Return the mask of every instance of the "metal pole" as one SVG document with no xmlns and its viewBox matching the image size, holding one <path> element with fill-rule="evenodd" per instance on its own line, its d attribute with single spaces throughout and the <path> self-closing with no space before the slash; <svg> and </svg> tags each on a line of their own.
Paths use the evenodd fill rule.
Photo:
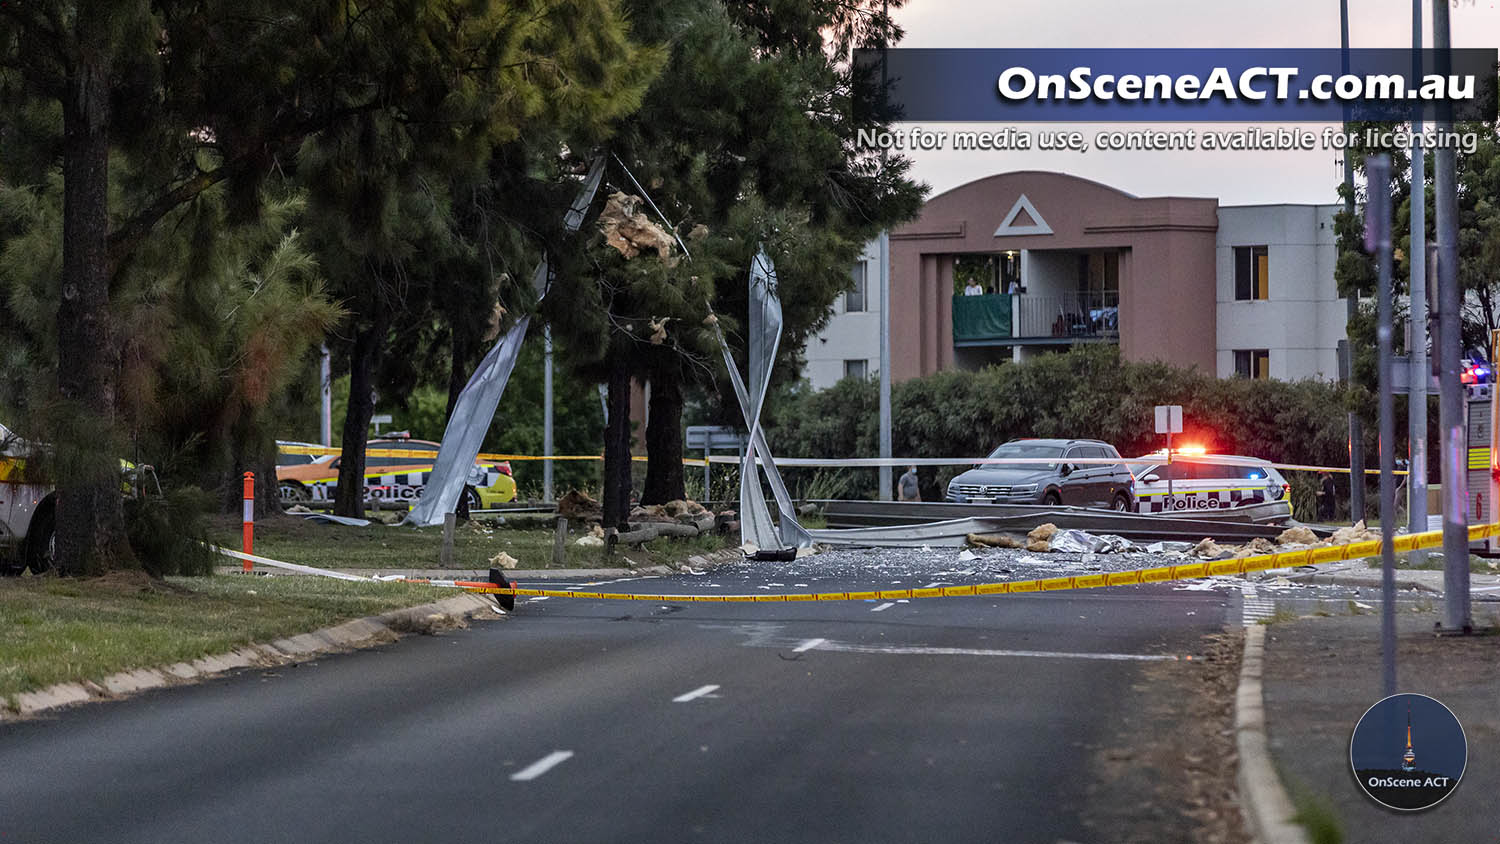
<svg viewBox="0 0 1500 844">
<path fill-rule="evenodd" d="M 890 459 L 892 455 L 891 381 L 890 321 L 889 316 L 889 257 L 888 232 L 883 231 L 880 236 L 879 258 L 880 264 L 880 362 L 879 385 L 879 458 Z M 892 501 L 892 471 L 890 465 L 882 465 L 879 469 L 880 501 Z"/>
<path fill-rule="evenodd" d="M 1444 626 L 1451 631 L 1471 631 L 1468 552 L 1466 463 L 1463 452 L 1465 419 L 1463 394 L 1459 372 L 1462 293 L 1457 280 L 1457 240 L 1456 157 L 1452 146 L 1439 146 L 1435 153 L 1435 213 L 1437 247 L 1438 321 L 1438 353 L 1441 366 L 1440 389 L 1440 423 L 1442 439 L 1442 479 L 1444 502 L 1444 579 L 1445 609 Z M 1435 73 L 1449 75 L 1451 66 L 1448 4 L 1442 0 L 1433 0 L 1433 39 L 1436 63 Z M 1452 131 L 1451 111 L 1440 103 L 1435 128 L 1439 134 Z"/>
<path fill-rule="evenodd" d="M 553 402 L 553 348 L 549 325 L 544 327 L 544 385 L 543 454 L 547 459 L 543 460 L 543 501 L 548 502 L 554 501 L 554 467 L 551 458 L 554 453 L 554 444 L 553 429 L 554 425 Z"/>
<path fill-rule="evenodd" d="M 331 354 L 327 346 L 321 346 L 320 367 L 321 417 L 321 444 L 329 448 L 332 444 L 331 361 Z"/>
<path fill-rule="evenodd" d="M 1357 413 L 1348 413 L 1351 522 L 1357 522 L 1365 518 L 1365 479 L 1362 425 Z M 1342 71 L 1346 76 L 1349 72 L 1349 33 L 1347 0 L 1340 0 Z M 1353 188 L 1353 165 L 1350 152 L 1346 149 L 1344 156 L 1345 212 L 1351 218 L 1355 212 Z M 1358 312 L 1358 293 L 1352 290 L 1346 298 L 1346 313 L 1347 323 L 1352 323 Z M 1347 371 L 1352 382 L 1354 370 L 1354 342 L 1346 327 L 1347 345 Z M 1343 131 L 1349 132 L 1349 113 L 1346 105 L 1344 112 Z"/>
<path fill-rule="evenodd" d="M 1429 382 L 1426 268 L 1425 201 L 1425 153 L 1419 137 L 1422 129 L 1421 107 L 1417 106 L 1413 113 L 1411 214 L 1409 249 L 1410 346 L 1408 350 L 1410 364 L 1409 393 L 1408 531 L 1414 533 L 1427 531 L 1427 466 L 1428 398 L 1426 386 Z M 1422 0 L 1413 0 L 1413 79 L 1420 78 Z M 1414 567 L 1422 567 L 1426 559 L 1426 549 L 1410 551 L 1409 559 Z"/>
<path fill-rule="evenodd" d="M 878 445 L 880 458 L 889 459 L 892 455 L 890 318 L 889 233 L 887 229 L 881 232 L 879 240 L 880 330 L 879 413 Z M 892 471 L 888 464 L 878 468 L 879 501 L 892 501 Z M 886 39 L 882 32 L 881 93 L 881 121 L 886 120 L 886 99 L 887 67 L 885 55 Z M 888 2 L 882 2 L 882 26 L 888 26 Z M 882 174 L 885 166 L 886 153 L 882 149 L 881 160 Z"/>
<path fill-rule="evenodd" d="M 1174 500 L 1173 477 L 1174 473 L 1172 467 L 1172 434 L 1170 420 L 1170 410 L 1168 413 L 1169 418 L 1168 429 L 1166 434 L 1167 438 L 1167 501 L 1166 512 L 1174 512 Z"/>
<path fill-rule="evenodd" d="M 1377 295 L 1378 313 L 1377 339 L 1379 376 L 1379 446 L 1380 476 L 1379 487 L 1382 548 L 1382 667 L 1384 696 L 1396 694 L 1395 631 L 1394 476 L 1395 425 L 1394 420 L 1392 326 L 1392 262 L 1390 190 L 1391 161 L 1388 155 L 1380 154 L 1366 158 L 1367 194 L 1365 217 L 1367 250 L 1374 252 L 1377 261 L 1378 279 Z"/>
</svg>

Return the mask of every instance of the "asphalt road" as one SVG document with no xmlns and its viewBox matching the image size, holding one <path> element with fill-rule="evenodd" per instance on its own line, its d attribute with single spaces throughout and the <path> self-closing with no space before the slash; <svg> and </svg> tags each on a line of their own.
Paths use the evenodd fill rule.
<svg viewBox="0 0 1500 844">
<path fill-rule="evenodd" d="M 1117 717 L 1148 659 L 1180 659 L 1241 613 L 1239 594 L 1150 586 L 1066 593 L 885 602 L 667 605 L 566 599 L 530 600 L 504 620 L 272 671 L 258 671 L 0 727 L 0 842 L 557 841 L 1059 842 L 1099 840 L 1077 818 L 1088 784 L 1087 746 Z M 665 592 L 708 588 L 705 577 L 614 583 L 608 589 Z M 817 588 L 881 588 L 880 584 L 822 581 Z M 776 579 L 748 573 L 742 584 L 763 587 Z"/>
</svg>

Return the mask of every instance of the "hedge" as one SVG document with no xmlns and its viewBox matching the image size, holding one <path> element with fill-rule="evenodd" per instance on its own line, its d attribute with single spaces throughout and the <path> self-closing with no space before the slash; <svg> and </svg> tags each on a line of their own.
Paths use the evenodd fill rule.
<svg viewBox="0 0 1500 844">
<path fill-rule="evenodd" d="M 980 370 L 944 372 L 896 383 L 892 389 L 893 453 L 899 457 L 982 457 L 1007 440 L 1026 437 L 1096 438 L 1115 445 L 1124 456 L 1136 456 L 1163 447 L 1165 438 L 1154 433 L 1154 405 L 1179 403 L 1184 409 L 1184 431 L 1176 443 L 1203 445 L 1213 452 L 1259 457 L 1278 463 L 1348 466 L 1345 387 L 1315 380 L 1292 382 L 1211 377 L 1195 369 L 1123 361 L 1116 346 L 1090 345 L 1016 364 L 1009 363 Z M 878 387 L 874 380 L 845 379 L 825 391 L 797 391 L 777 402 L 768 421 L 768 439 L 778 457 L 868 457 L 878 455 Z M 875 497 L 875 472 L 802 472 L 787 472 L 804 497 Z M 939 500 L 948 480 L 965 467 L 924 467 L 919 473 L 925 500 Z M 1298 491 L 1299 512 L 1308 513 L 1313 475 L 1288 476 Z"/>
</svg>

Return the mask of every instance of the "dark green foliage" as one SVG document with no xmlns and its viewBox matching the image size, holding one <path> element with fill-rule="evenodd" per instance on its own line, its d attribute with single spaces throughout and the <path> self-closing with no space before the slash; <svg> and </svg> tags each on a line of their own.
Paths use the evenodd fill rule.
<svg viewBox="0 0 1500 844">
<path fill-rule="evenodd" d="M 207 514 L 214 504 L 214 498 L 197 487 L 186 486 L 171 490 L 164 496 L 146 495 L 127 498 L 124 507 L 126 530 L 132 551 L 144 570 L 153 577 L 180 576 L 205 576 L 211 574 L 220 557 L 208 548 L 208 527 Z"/>
<path fill-rule="evenodd" d="M 1097 438 L 1115 445 L 1124 456 L 1137 456 L 1163 447 L 1165 439 L 1153 432 L 1155 404 L 1182 404 L 1185 431 L 1176 442 L 1197 443 L 1217 452 L 1266 458 L 1272 462 L 1347 466 L 1344 389 L 1328 383 L 1218 378 L 1164 364 L 1125 362 L 1115 347 L 1091 345 L 1025 362 L 972 371 L 943 372 L 894 384 L 892 396 L 894 454 L 898 456 L 965 457 L 985 455 L 1007 440 L 1025 437 Z M 794 393 L 776 405 L 768 436 L 774 453 L 787 457 L 867 457 L 877 454 L 877 384 L 868 380 L 845 379 L 826 391 Z M 920 470 L 925 500 L 940 498 L 947 482 L 964 466 Z M 855 497 L 873 496 L 874 470 L 867 471 L 871 481 Z"/>
</svg>

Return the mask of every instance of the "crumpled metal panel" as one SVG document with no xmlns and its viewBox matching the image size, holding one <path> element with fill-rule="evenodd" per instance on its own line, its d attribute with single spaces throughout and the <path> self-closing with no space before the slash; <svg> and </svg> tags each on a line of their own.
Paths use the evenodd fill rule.
<svg viewBox="0 0 1500 844">
<path fill-rule="evenodd" d="M 530 320 L 528 316 L 522 318 L 503 335 L 477 368 L 460 394 L 448 422 L 440 449 L 422 495 L 405 520 L 406 524 L 425 526 L 441 524 L 445 514 L 455 510 L 518 357 Z M 571 233 L 579 228 L 602 180 L 605 159 L 602 155 L 595 158 L 578 194 L 564 217 L 564 227 Z M 546 296 L 550 280 L 549 266 L 545 256 L 533 271 L 532 285 L 539 301 Z"/>
</svg>

